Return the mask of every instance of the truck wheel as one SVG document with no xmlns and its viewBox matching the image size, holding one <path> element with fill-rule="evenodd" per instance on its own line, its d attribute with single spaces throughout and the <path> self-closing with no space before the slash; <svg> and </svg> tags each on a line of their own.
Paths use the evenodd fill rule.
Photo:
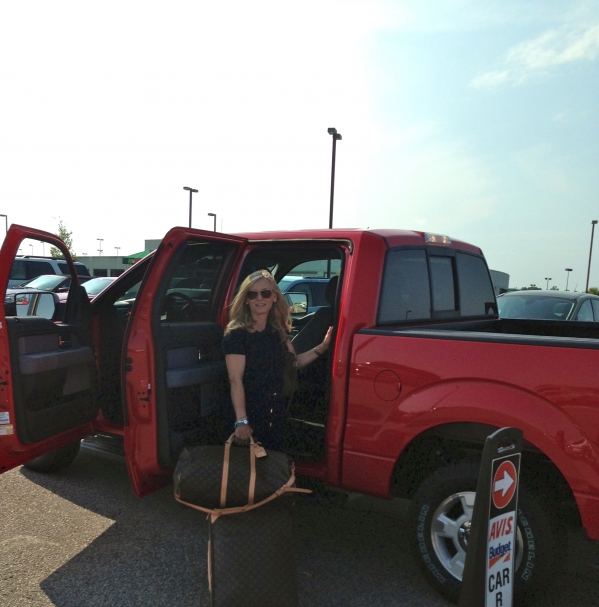
<svg viewBox="0 0 599 607">
<path fill-rule="evenodd" d="M 422 483 L 413 499 L 409 523 L 414 535 L 412 546 L 415 557 L 431 585 L 453 603 L 458 601 L 480 465 L 470 462 L 460 462 L 438 470 Z M 515 580 L 515 604 L 522 604 L 540 598 L 555 573 L 559 557 L 564 548 L 564 529 L 555 515 L 555 504 L 529 486 L 524 479 L 519 486 L 518 525 L 516 541 Z"/>
<path fill-rule="evenodd" d="M 33 471 L 46 473 L 58 471 L 67 467 L 73 463 L 79 452 L 80 446 L 80 441 L 77 441 L 34 459 L 24 464 L 25 467 Z"/>
</svg>

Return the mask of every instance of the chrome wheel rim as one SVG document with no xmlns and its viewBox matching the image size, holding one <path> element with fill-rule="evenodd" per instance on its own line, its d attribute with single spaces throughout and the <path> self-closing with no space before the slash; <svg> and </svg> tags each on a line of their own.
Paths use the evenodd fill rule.
<svg viewBox="0 0 599 607">
<path fill-rule="evenodd" d="M 431 520 L 431 542 L 436 555 L 443 567 L 458 581 L 462 580 L 468 542 L 475 499 L 475 491 L 457 492 L 445 499 L 436 509 Z M 516 553 L 515 570 L 519 568 L 523 555 L 523 540 L 520 526 L 518 526 L 516 536 Z"/>
</svg>

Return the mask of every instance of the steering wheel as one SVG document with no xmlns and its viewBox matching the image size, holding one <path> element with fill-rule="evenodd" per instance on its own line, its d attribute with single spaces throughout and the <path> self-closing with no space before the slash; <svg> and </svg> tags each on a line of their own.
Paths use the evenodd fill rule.
<svg viewBox="0 0 599 607">
<path fill-rule="evenodd" d="M 178 292 L 170 292 L 172 293 L 168 293 L 165 297 L 165 301 L 169 298 L 177 298 L 177 297 L 182 299 L 189 304 L 193 306 L 195 306 L 196 305 L 194 301 L 188 296 L 182 293 Z"/>
<path fill-rule="evenodd" d="M 166 295 L 163 302 L 163 312 L 169 321 L 185 321 L 189 320 L 190 314 L 191 311 L 196 309 L 197 307 L 194 301 L 188 296 L 179 292 L 171 292 Z M 175 304 L 176 298 L 181 300 L 186 303 L 180 307 Z"/>
</svg>

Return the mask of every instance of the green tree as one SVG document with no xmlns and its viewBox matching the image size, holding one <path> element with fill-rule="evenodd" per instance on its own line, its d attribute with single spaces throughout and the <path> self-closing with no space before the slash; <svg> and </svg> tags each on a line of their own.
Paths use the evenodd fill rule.
<svg viewBox="0 0 599 607">
<path fill-rule="evenodd" d="M 599 295 L 599 288 L 597 287 L 592 287 L 590 288 L 589 288 L 588 292 L 592 294 Z"/>
<path fill-rule="evenodd" d="M 68 230 L 61 218 L 59 218 L 58 225 L 58 230 L 56 234 L 65 244 L 73 260 L 76 260 L 76 254 L 73 248 L 72 232 Z M 64 256 L 60 249 L 56 247 L 51 247 L 50 252 L 52 257 L 60 258 L 64 258 Z"/>
</svg>

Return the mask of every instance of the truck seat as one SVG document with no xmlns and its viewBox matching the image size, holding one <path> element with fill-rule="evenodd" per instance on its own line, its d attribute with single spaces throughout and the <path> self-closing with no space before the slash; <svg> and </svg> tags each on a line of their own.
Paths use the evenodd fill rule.
<svg viewBox="0 0 599 607">
<path fill-rule="evenodd" d="M 312 317 L 300 332 L 293 338 L 292 342 L 297 354 L 305 352 L 319 345 L 324 338 L 328 329 L 332 324 L 338 281 L 338 276 L 333 276 L 327 284 L 325 291 L 325 299 L 329 305 L 317 309 Z"/>
</svg>

